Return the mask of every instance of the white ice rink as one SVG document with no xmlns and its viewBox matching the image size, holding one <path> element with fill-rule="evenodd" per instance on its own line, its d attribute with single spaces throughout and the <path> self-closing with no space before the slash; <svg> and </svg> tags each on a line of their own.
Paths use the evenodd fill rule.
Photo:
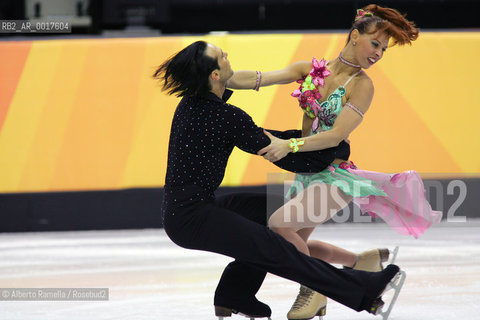
<svg viewBox="0 0 480 320">
<path fill-rule="evenodd" d="M 109 288 L 109 300 L 88 302 L 68 301 L 0 301 L 0 320 L 26 320 L 39 319 L 60 320 L 129 319 L 133 320 L 152 319 L 158 320 L 171 319 L 216 319 L 213 314 L 213 293 L 224 266 L 231 260 L 220 255 L 183 249 L 174 245 L 160 228 L 144 230 L 30 233 L 0 234 L 0 288 L 56 288 L 60 287 L 77 288 Z M 480 220 L 470 220 L 465 223 L 443 223 L 432 228 L 418 240 L 397 234 L 382 224 L 328 224 L 317 228 L 312 237 L 338 245 L 357 252 L 374 247 L 388 247 L 401 246 L 397 262 L 407 273 L 407 281 L 390 318 L 396 320 L 480 319 Z M 286 314 L 297 294 L 299 285 L 269 274 L 257 298 L 269 304 L 273 311 L 272 320 L 286 319 Z M 325 320 L 379 319 L 365 312 L 356 313 L 330 299 Z M 235 314 L 231 320 L 245 319 Z"/>
</svg>

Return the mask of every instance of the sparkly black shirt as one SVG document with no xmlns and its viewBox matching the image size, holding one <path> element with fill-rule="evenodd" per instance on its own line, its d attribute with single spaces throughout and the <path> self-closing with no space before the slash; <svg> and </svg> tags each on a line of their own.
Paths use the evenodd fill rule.
<svg viewBox="0 0 480 320">
<path fill-rule="evenodd" d="M 201 96 L 189 96 L 183 97 L 176 109 L 173 119 L 170 136 L 163 208 L 168 212 L 193 202 L 213 199 L 214 193 L 223 179 L 228 159 L 235 146 L 246 152 L 255 154 L 261 149 L 270 144 L 270 139 L 263 133 L 263 129 L 257 126 L 245 111 L 226 102 L 233 92 L 226 89 L 222 100 L 212 93 Z M 343 142 L 337 147 L 319 151 L 291 153 L 274 164 L 283 169 L 294 172 L 308 173 L 322 171 L 336 158 L 341 157 L 348 160 L 349 145 Z M 274 135 L 282 139 L 297 138 L 301 137 L 301 130 L 291 130 L 282 132 L 269 130 Z"/>
</svg>

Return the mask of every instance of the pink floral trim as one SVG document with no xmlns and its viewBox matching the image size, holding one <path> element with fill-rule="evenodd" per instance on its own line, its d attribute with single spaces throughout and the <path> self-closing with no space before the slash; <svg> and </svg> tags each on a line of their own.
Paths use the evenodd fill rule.
<svg viewBox="0 0 480 320">
<path fill-rule="evenodd" d="M 350 163 L 346 162 L 344 162 L 340 163 L 339 168 L 347 170 L 348 169 L 358 169 L 358 167 L 352 162 L 354 161 L 350 161 Z"/>
<path fill-rule="evenodd" d="M 325 83 L 324 78 L 325 78 L 331 75 L 331 73 L 326 67 L 326 61 L 322 58 L 319 62 L 316 58 L 312 57 L 312 63 L 313 67 L 309 74 L 312 76 L 313 81 L 312 81 L 315 86 L 319 86 L 324 87 Z"/>
<path fill-rule="evenodd" d="M 307 76 L 297 81 L 300 85 L 298 89 L 294 91 L 291 95 L 298 99 L 300 106 L 307 115 L 312 119 L 316 118 L 320 110 L 320 106 L 317 101 L 322 98 L 322 96 L 317 88 L 319 86 L 324 88 L 325 82 L 325 78 L 332 74 L 326 67 L 326 62 L 323 58 L 319 61 L 313 56 L 312 61 L 313 67 Z"/>
</svg>

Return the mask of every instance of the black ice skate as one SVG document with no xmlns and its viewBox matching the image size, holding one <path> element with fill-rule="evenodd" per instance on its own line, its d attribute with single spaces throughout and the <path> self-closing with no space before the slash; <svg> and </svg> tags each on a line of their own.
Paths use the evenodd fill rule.
<svg viewBox="0 0 480 320">
<path fill-rule="evenodd" d="M 270 320 L 271 310 L 269 306 L 255 299 L 257 301 L 252 301 L 240 303 L 241 302 L 229 303 L 225 303 L 221 305 L 215 305 L 215 316 L 217 316 L 219 320 L 223 320 L 227 317 L 231 317 L 232 313 L 244 316 L 252 320 L 259 318 L 267 318 Z"/>
<path fill-rule="evenodd" d="M 391 280 L 385 289 L 379 297 L 373 302 L 368 312 L 373 314 L 382 316 L 382 320 L 387 320 L 393 308 L 403 286 L 406 278 L 406 274 L 403 270 L 399 270 L 395 277 Z M 385 303 L 382 298 L 385 293 L 390 290 L 394 290 L 393 296 L 390 301 L 385 311 L 383 311 L 385 307 Z"/>
<path fill-rule="evenodd" d="M 268 320 L 272 320 L 271 319 L 270 317 L 271 313 L 268 315 L 248 315 L 230 308 L 215 306 L 215 314 L 218 318 L 218 320 L 224 320 L 226 316 L 227 317 L 231 317 L 232 313 L 244 316 L 250 319 L 251 320 L 253 320 L 257 318 L 268 318 Z"/>
</svg>

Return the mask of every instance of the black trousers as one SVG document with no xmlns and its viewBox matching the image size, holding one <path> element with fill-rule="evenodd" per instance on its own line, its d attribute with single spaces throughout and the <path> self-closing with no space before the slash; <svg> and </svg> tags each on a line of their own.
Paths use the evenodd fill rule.
<svg viewBox="0 0 480 320">
<path fill-rule="evenodd" d="M 378 282 L 373 273 L 348 269 L 338 269 L 320 260 L 308 256 L 297 250 L 295 246 L 266 227 L 267 213 L 267 194 L 236 194 L 220 197 L 213 201 L 198 202 L 179 209 L 165 210 L 164 225 L 167 235 L 178 245 L 185 248 L 214 252 L 231 257 L 236 260 L 228 265 L 221 278 L 215 294 L 215 305 L 221 305 L 221 299 L 235 299 L 236 292 L 254 295 L 260 287 L 267 272 L 295 281 L 327 296 L 357 311 L 368 309 L 380 289 L 374 286 Z M 281 205 L 284 199 L 274 200 Z"/>
</svg>

